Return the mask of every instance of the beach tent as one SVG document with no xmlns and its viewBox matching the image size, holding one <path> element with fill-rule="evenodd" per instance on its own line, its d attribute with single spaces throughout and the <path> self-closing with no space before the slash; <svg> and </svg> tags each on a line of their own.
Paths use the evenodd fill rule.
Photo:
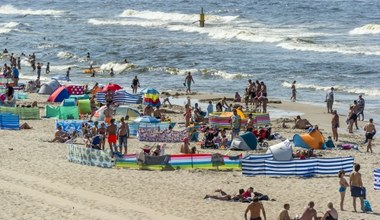
<svg viewBox="0 0 380 220">
<path fill-rule="evenodd" d="M 140 113 L 139 111 L 128 106 L 122 105 L 120 106 L 118 106 L 115 111 L 115 115 L 119 115 L 125 117 L 127 114 L 131 120 L 131 118 L 136 118 L 140 117 Z"/>
<path fill-rule="evenodd" d="M 48 83 L 49 87 L 53 90 L 53 92 L 58 89 L 61 85 L 60 84 L 57 80 L 54 79 Z"/>
<path fill-rule="evenodd" d="M 67 85 L 66 87 L 68 90 L 70 95 L 83 95 L 85 91 L 85 86 L 81 85 Z"/>
<path fill-rule="evenodd" d="M 282 161 L 288 161 L 293 159 L 292 154 L 292 149 L 291 144 L 289 140 L 285 140 L 285 141 L 274 145 L 269 147 L 266 153 L 268 154 L 272 154 L 273 156 L 273 160 Z"/>
<path fill-rule="evenodd" d="M 45 94 L 50 95 L 55 91 L 47 84 L 42 84 L 38 92 L 40 94 Z"/>
<path fill-rule="evenodd" d="M 92 113 L 90 105 L 90 100 L 88 99 L 81 99 L 83 100 L 78 100 L 78 105 L 79 113 L 82 114 L 90 114 Z"/>
<path fill-rule="evenodd" d="M 61 102 L 65 99 L 69 98 L 70 95 L 67 89 L 63 86 L 60 87 L 56 90 L 55 90 L 53 94 L 50 95 L 47 101 L 50 102 Z"/>
<path fill-rule="evenodd" d="M 65 99 L 61 102 L 61 106 L 76 106 L 76 100 L 71 98 L 67 98 L 69 99 Z"/>
<path fill-rule="evenodd" d="M 257 146 L 257 139 L 255 135 L 251 132 L 246 132 L 238 137 L 234 138 L 231 143 L 230 149 L 233 150 L 243 150 L 247 151 L 251 150 L 255 150 Z"/>
<path fill-rule="evenodd" d="M 308 148 L 317 149 L 324 149 L 325 147 L 325 139 L 322 134 L 318 131 L 313 129 L 312 131 L 306 134 L 298 135 L 300 134 L 295 134 L 293 137 L 293 142 L 296 147 L 300 147 L 310 149 Z"/>
<path fill-rule="evenodd" d="M 157 90 L 150 88 L 145 90 L 144 91 L 144 104 L 146 105 L 155 106 L 153 107 L 159 106 L 161 105 L 159 97 L 159 92 Z"/>
</svg>

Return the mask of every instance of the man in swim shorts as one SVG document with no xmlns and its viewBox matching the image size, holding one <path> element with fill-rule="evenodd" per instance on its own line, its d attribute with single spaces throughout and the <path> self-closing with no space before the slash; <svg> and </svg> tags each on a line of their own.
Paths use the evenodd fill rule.
<svg viewBox="0 0 380 220">
<path fill-rule="evenodd" d="M 104 120 L 107 124 L 108 125 L 109 125 L 113 116 L 114 112 L 114 110 L 110 107 L 110 103 L 107 103 L 106 108 L 103 113 L 104 114 L 105 120 Z"/>
<path fill-rule="evenodd" d="M 361 175 L 359 172 L 360 168 L 360 166 L 359 164 L 355 164 L 353 173 L 351 173 L 349 183 L 351 191 L 351 195 L 353 198 L 353 207 L 355 212 L 357 212 L 356 207 L 356 198 L 359 198 L 361 203 L 361 210 L 364 211 L 363 191 L 363 185 Z"/>
<path fill-rule="evenodd" d="M 125 122 L 124 117 L 122 117 L 120 121 L 121 121 L 121 124 L 118 131 L 119 143 L 120 152 L 122 152 L 122 148 L 124 145 L 124 154 L 127 154 L 127 139 L 129 136 L 129 130 L 128 126 Z"/>
<path fill-rule="evenodd" d="M 263 216 L 264 218 L 262 219 L 266 220 L 266 215 L 264 207 L 262 203 L 260 202 L 259 201 L 258 197 L 256 197 L 252 200 L 254 201 L 249 205 L 248 206 L 245 212 L 244 217 L 245 215 L 245 220 L 248 220 L 247 215 L 247 214 L 250 210 L 250 220 L 262 220 L 260 213 L 262 210 Z"/>
<path fill-rule="evenodd" d="M 373 125 L 373 120 L 372 118 L 368 121 L 370 122 L 366 124 L 364 128 L 365 132 L 366 132 L 365 136 L 367 141 L 368 141 L 367 148 L 367 152 L 369 152 L 369 150 L 372 154 L 373 153 L 372 148 L 372 143 L 373 137 L 376 133 L 376 129 L 374 123 Z"/>
<path fill-rule="evenodd" d="M 107 128 L 106 130 L 108 142 L 110 147 L 111 152 L 117 151 L 116 143 L 117 141 L 117 126 L 114 124 L 115 120 L 116 119 L 111 119 L 110 123 L 111 123 Z"/>
</svg>

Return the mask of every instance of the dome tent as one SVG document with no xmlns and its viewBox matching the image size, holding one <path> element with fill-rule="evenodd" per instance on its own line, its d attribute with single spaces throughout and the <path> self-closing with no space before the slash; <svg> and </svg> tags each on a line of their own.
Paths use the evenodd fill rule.
<svg viewBox="0 0 380 220">
<path fill-rule="evenodd" d="M 54 93 L 50 95 L 47 101 L 50 102 L 61 102 L 65 99 L 69 98 L 70 95 L 68 91 L 65 87 L 66 86 L 62 86 L 60 87 L 55 91 L 54 92 Z"/>
<path fill-rule="evenodd" d="M 47 84 L 42 84 L 38 92 L 38 94 L 43 94 L 50 95 L 54 92 L 52 88 Z"/>
<path fill-rule="evenodd" d="M 230 149 L 233 150 L 242 150 L 247 151 L 252 150 L 256 150 L 257 144 L 257 139 L 255 135 L 251 132 L 246 132 L 238 137 L 234 138 L 231 143 Z"/>
<path fill-rule="evenodd" d="M 273 156 L 273 160 L 280 161 L 288 161 L 292 160 L 292 148 L 291 144 L 289 140 L 284 140 L 286 141 L 270 146 L 268 149 L 266 153 L 268 154 L 272 154 Z"/>
</svg>

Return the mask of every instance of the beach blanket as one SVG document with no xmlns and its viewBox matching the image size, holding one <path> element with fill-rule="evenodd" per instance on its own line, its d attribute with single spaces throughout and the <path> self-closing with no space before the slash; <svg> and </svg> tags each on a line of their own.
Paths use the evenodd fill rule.
<svg viewBox="0 0 380 220">
<path fill-rule="evenodd" d="M 157 127 L 145 127 L 143 128 L 139 128 L 138 133 L 138 138 L 140 141 L 157 142 L 181 142 L 184 138 L 189 136 L 187 128 L 181 131 L 175 131 L 167 129 L 166 129 L 162 131 Z"/>
<path fill-rule="evenodd" d="M 242 171 L 243 175 L 252 176 L 264 175 L 271 176 L 303 176 L 308 177 L 316 175 L 337 175 L 340 170 L 343 170 L 347 173 L 351 172 L 353 167 L 354 157 L 321 158 L 315 158 L 302 160 L 278 161 L 273 160 L 273 154 L 265 154 L 263 155 L 249 155 L 245 157 L 242 161 Z"/>
<path fill-rule="evenodd" d="M 99 150 L 85 147 L 80 145 L 68 144 L 67 147 L 67 158 L 69 162 L 76 163 L 84 165 L 92 166 L 96 166 L 104 168 L 111 168 L 113 165 L 109 151 Z"/>
<path fill-rule="evenodd" d="M 36 107 L 32 108 L 22 107 L 8 107 L 0 106 L 0 113 L 9 113 L 18 115 L 21 120 L 36 120 L 41 118 L 40 115 L 40 109 Z"/>
<path fill-rule="evenodd" d="M 123 90 L 119 90 L 114 93 L 114 97 L 113 102 L 117 104 L 138 104 L 142 102 L 142 98 L 143 94 L 142 93 L 136 94 L 131 94 Z M 108 92 L 97 92 L 96 94 L 96 98 L 97 102 L 99 102 L 103 104 L 106 104 L 105 95 Z"/>
</svg>

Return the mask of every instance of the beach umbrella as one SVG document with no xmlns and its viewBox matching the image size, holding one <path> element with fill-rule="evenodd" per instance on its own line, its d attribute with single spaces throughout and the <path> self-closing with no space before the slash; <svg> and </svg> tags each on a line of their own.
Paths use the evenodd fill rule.
<svg viewBox="0 0 380 220">
<path fill-rule="evenodd" d="M 156 106 L 160 106 L 159 92 L 156 90 L 152 88 L 148 88 L 143 90 L 144 96 L 144 103 L 145 105 Z"/>
<path fill-rule="evenodd" d="M 122 87 L 117 84 L 109 84 L 105 86 L 104 86 L 102 91 L 109 91 L 107 90 L 116 91 L 122 89 Z"/>
<path fill-rule="evenodd" d="M 150 116 L 144 116 L 140 117 L 134 120 L 134 122 L 139 123 L 159 123 L 160 121 L 160 120 L 154 117 Z"/>
</svg>

